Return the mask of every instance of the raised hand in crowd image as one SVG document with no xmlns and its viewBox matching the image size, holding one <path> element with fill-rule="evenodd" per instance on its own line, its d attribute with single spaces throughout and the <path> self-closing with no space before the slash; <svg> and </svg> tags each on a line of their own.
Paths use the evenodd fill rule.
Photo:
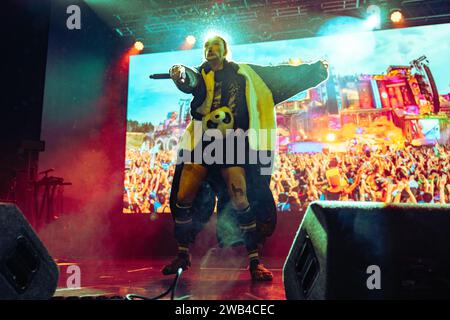
<svg viewBox="0 0 450 320">
<path fill-rule="evenodd" d="M 447 174 L 450 168 L 449 147 L 437 145 L 433 147 L 426 146 L 418 147 L 409 147 L 397 150 L 375 150 L 368 152 L 349 151 L 344 153 L 279 154 L 270 185 L 276 201 L 278 211 L 288 211 L 297 212 L 297 208 L 305 209 L 313 200 L 331 200 L 372 201 L 401 203 L 449 203 L 450 185 Z M 154 167 L 150 168 L 150 154 L 143 154 L 138 151 L 127 150 L 128 161 L 125 182 L 124 200 L 127 204 L 124 212 L 159 212 L 167 202 L 174 171 L 173 156 L 174 152 L 164 151 L 157 154 Z M 163 212 L 171 212 L 168 207 Z"/>
</svg>

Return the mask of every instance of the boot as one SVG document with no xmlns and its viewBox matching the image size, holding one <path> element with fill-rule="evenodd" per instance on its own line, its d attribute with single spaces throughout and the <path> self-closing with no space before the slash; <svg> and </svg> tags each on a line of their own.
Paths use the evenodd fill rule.
<svg viewBox="0 0 450 320">
<path fill-rule="evenodd" d="M 264 265 L 260 263 L 257 264 L 249 267 L 250 274 L 253 281 L 272 281 L 273 279 L 273 275 L 271 271 L 264 267 Z"/>
<path fill-rule="evenodd" d="M 190 256 L 188 255 L 182 255 L 178 254 L 169 264 L 165 265 L 161 271 L 163 275 L 167 275 L 176 274 L 178 269 L 180 268 L 184 271 L 189 269 L 191 265 Z"/>
</svg>

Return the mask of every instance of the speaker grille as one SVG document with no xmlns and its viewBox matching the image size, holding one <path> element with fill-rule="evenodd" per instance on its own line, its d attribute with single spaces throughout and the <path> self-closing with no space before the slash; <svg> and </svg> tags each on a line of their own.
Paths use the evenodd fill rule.
<svg viewBox="0 0 450 320">
<path fill-rule="evenodd" d="M 18 293 L 22 293 L 26 291 L 39 268 L 40 263 L 37 252 L 28 239 L 23 235 L 21 235 L 16 238 L 16 244 L 12 250 L 7 255 L 4 263 L 5 267 L 4 275 L 7 280 L 15 289 Z"/>
<path fill-rule="evenodd" d="M 319 271 L 319 264 L 315 254 L 314 248 L 308 235 L 306 235 L 305 239 L 300 249 L 300 253 L 297 260 L 295 267 L 296 274 L 298 279 L 304 295 L 308 295 L 318 275 Z"/>
</svg>

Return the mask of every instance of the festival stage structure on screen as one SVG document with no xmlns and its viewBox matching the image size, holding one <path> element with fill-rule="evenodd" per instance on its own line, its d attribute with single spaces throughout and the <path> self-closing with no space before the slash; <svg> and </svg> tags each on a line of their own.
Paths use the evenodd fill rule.
<svg viewBox="0 0 450 320">
<path fill-rule="evenodd" d="M 277 106 L 277 112 L 283 115 L 282 123 L 290 123 L 291 143 L 298 143 L 304 141 L 324 142 L 329 149 L 329 145 L 337 152 L 342 142 L 356 139 L 361 140 L 366 135 L 378 135 L 384 144 L 397 144 L 401 141 L 417 146 L 431 144 L 439 142 L 445 143 L 448 137 L 445 133 L 448 125 L 448 100 L 443 96 L 439 96 L 432 73 L 426 62 L 426 57 L 422 56 L 405 66 L 389 66 L 386 73 L 381 75 L 365 75 L 333 79 L 336 89 L 339 95 L 336 99 L 339 103 L 339 120 L 325 108 L 328 90 L 313 89 L 301 99 L 297 101 L 289 101 Z M 311 152 L 311 148 L 290 145 L 287 149 L 296 152 Z M 310 143 L 304 146 L 312 146 L 315 151 L 318 145 Z M 389 139 L 389 132 L 397 131 L 392 135 L 394 139 Z M 444 107 L 441 111 L 441 103 Z"/>
<path fill-rule="evenodd" d="M 351 149 L 369 146 L 383 150 L 397 150 L 409 145 L 415 146 L 447 144 L 449 139 L 448 120 L 450 113 L 450 95 L 446 87 L 448 71 L 441 51 L 431 44 L 443 41 L 445 26 L 435 27 L 424 27 L 349 36 L 342 39 L 334 36 L 315 39 L 300 39 L 278 42 L 236 46 L 233 53 L 238 61 L 242 59 L 260 64 L 292 64 L 311 63 L 317 60 L 322 52 L 329 51 L 330 75 L 328 80 L 315 88 L 302 92 L 275 106 L 277 125 L 277 149 L 279 154 L 301 154 L 327 152 L 344 153 Z M 190 106 L 191 96 L 178 92 L 170 80 L 151 80 L 148 75 L 170 68 L 163 61 L 177 62 L 191 66 L 198 64 L 202 52 L 185 51 L 135 56 L 130 61 L 130 72 L 128 110 L 129 123 L 138 121 L 138 125 L 127 130 L 127 148 L 124 195 L 124 212 L 129 213 L 167 212 L 167 198 L 163 195 L 169 192 L 171 175 L 170 168 L 174 166 L 179 139 L 190 121 Z M 355 39 L 368 50 L 358 49 L 353 58 L 349 59 L 347 50 L 343 50 L 338 42 L 344 39 Z M 300 47 L 304 55 L 287 56 L 285 48 Z M 334 49 L 329 48 L 330 39 L 338 46 Z M 152 178 L 149 183 L 146 175 Z M 146 126 L 150 120 L 152 125 Z"/>
</svg>

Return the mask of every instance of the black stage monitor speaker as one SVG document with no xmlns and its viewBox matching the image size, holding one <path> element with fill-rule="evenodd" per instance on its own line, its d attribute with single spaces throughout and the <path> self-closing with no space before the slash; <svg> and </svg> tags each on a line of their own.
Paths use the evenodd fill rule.
<svg viewBox="0 0 450 320">
<path fill-rule="evenodd" d="M 59 274 L 57 266 L 21 212 L 14 204 L 0 203 L 0 299 L 48 299 L 52 297 L 56 288 Z"/>
<path fill-rule="evenodd" d="M 450 299 L 450 205 L 433 204 L 427 205 L 392 204 L 360 202 L 318 201 L 310 204 L 299 228 L 283 269 L 283 280 L 287 299 Z"/>
</svg>

